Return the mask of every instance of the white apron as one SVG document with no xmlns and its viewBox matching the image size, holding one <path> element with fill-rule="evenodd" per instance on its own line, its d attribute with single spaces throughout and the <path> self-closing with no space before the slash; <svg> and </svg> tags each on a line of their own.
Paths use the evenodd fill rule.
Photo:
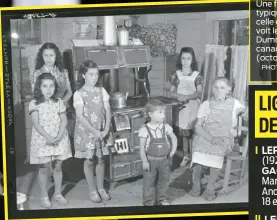
<svg viewBox="0 0 277 220">
<path fill-rule="evenodd" d="M 186 107 L 179 111 L 178 124 L 177 126 L 182 129 L 192 129 L 194 125 L 196 119 L 198 107 L 199 107 L 200 101 L 199 99 L 195 100 L 189 100 L 189 103 L 186 104 Z M 184 76 L 181 71 L 177 71 L 177 75 L 179 79 L 179 84 L 177 89 L 177 93 L 184 95 L 190 95 L 194 94 L 197 90 L 195 84 L 195 80 L 199 73 L 199 72 L 195 71 L 190 75 Z"/>
</svg>

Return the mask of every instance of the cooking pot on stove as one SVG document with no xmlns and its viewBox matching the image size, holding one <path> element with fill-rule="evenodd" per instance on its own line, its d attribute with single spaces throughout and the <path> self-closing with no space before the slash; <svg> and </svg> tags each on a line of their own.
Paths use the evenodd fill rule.
<svg viewBox="0 0 277 220">
<path fill-rule="evenodd" d="M 119 92 L 115 92 L 117 93 L 112 94 L 110 100 L 112 108 L 114 108 L 118 109 L 126 107 L 127 103 L 128 91 L 126 94 Z"/>
</svg>

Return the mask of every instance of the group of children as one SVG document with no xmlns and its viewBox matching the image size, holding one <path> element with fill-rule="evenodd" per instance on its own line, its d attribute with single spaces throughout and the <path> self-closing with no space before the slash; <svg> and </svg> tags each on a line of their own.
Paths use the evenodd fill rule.
<svg viewBox="0 0 277 220">
<path fill-rule="evenodd" d="M 192 48 L 182 48 L 177 65 L 177 71 L 172 74 L 170 85 L 171 96 L 181 101 L 189 101 L 186 107 L 179 112 L 178 126 L 185 139 L 184 146 L 185 153 L 192 134 L 198 138 L 193 138 L 193 153 L 191 159 L 186 153 L 181 165 L 185 165 L 190 160 L 195 165 L 196 175 L 198 178 L 202 165 L 212 167 L 211 176 L 213 181 L 217 176 L 218 171 L 221 167 L 222 159 L 232 146 L 230 131 L 234 125 L 233 120 L 239 112 L 244 111 L 244 106 L 231 97 L 231 87 L 229 81 L 225 78 L 216 79 L 213 86 L 213 98 L 209 101 L 203 102 L 199 108 L 203 79 L 197 71 L 197 62 Z M 55 188 L 54 199 L 65 206 L 68 202 L 61 193 L 62 179 L 62 162 L 71 157 L 72 155 L 67 128 L 66 104 L 72 95 L 67 71 L 62 68 L 60 51 L 54 43 L 45 43 L 38 53 L 36 70 L 30 79 L 33 83 L 34 97 L 30 103 L 29 109 L 33 124 L 30 148 L 30 164 L 40 164 L 38 178 L 41 188 L 41 203 L 46 209 L 52 206 L 47 191 L 47 170 L 52 167 Z M 104 188 L 104 171 L 105 167 L 104 156 L 109 154 L 106 144 L 111 122 L 111 111 L 109 103 L 109 95 L 104 88 L 98 86 L 99 71 L 96 63 L 88 59 L 81 66 L 79 70 L 80 77 L 83 81 L 82 86 L 73 94 L 73 103 L 76 113 L 76 119 L 74 137 L 75 158 L 84 159 L 84 172 L 89 188 L 89 195 L 92 201 L 98 203 L 112 198 Z M 144 206 L 155 205 L 169 205 L 166 195 L 171 173 L 170 160 L 177 150 L 177 139 L 171 126 L 167 124 L 165 119 L 166 107 L 161 101 L 152 98 L 146 105 L 148 121 L 139 131 L 140 145 L 140 154 L 143 166 L 143 202 Z M 196 196 L 200 195 L 200 183 L 196 177 L 191 194 Z M 212 180 L 205 197 L 209 199 L 214 199 L 214 192 L 211 188 Z M 214 117 L 215 113 L 220 113 L 220 118 L 224 121 L 219 125 Z M 213 127 L 224 127 L 224 132 L 213 132 Z M 96 163 L 96 186 L 94 182 L 94 167 Z M 211 151 L 206 149 L 211 147 Z M 211 155 L 209 159 L 206 155 Z"/>
<path fill-rule="evenodd" d="M 67 101 L 71 98 L 72 94 L 67 71 L 62 68 L 61 54 L 57 46 L 52 43 L 45 43 L 38 52 L 36 69 L 31 76 L 31 82 L 34 95 L 32 100 L 29 105 L 29 112 L 31 116 L 33 124 L 30 146 L 29 158 L 30 164 L 39 164 L 38 178 L 41 189 L 41 203 L 43 207 L 48 208 L 52 207 L 47 191 L 48 173 L 49 168 L 53 170 L 53 176 L 55 188 L 55 192 L 53 198 L 62 205 L 66 205 L 68 202 L 61 193 L 63 175 L 61 163 L 72 156 L 70 141 L 67 129 L 67 120 L 66 109 Z M 103 157 L 109 153 L 105 145 L 106 137 L 108 136 L 111 120 L 111 112 L 109 104 L 109 96 L 105 89 L 97 86 L 99 74 L 98 68 L 96 63 L 92 61 L 86 61 L 81 65 L 79 73 L 84 85 L 74 93 L 73 99 L 76 116 L 76 120 L 74 138 L 75 158 L 84 159 L 84 172 L 89 188 L 89 195 L 92 201 L 99 203 L 103 200 L 111 200 L 110 196 L 104 188 L 104 174 L 105 166 Z M 96 187 L 94 181 L 94 163 L 96 166 Z"/>
</svg>

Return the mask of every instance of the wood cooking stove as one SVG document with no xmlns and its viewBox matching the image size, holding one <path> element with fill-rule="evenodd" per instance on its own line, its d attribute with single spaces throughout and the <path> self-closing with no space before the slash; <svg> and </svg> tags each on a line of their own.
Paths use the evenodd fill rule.
<svg viewBox="0 0 277 220">
<path fill-rule="evenodd" d="M 148 100 L 146 97 L 139 99 L 127 98 L 127 105 L 125 108 L 117 109 L 112 109 L 113 115 L 114 120 L 113 121 L 115 145 L 110 147 L 109 164 L 110 174 L 107 178 L 110 183 L 110 188 L 112 191 L 119 181 L 134 177 L 141 176 L 143 171 L 142 166 L 142 162 L 140 158 L 139 146 L 139 142 L 138 131 L 145 122 L 145 106 Z M 178 101 L 170 98 L 164 97 L 154 97 L 161 100 L 168 108 L 168 116 L 169 122 L 171 117 L 171 106 L 179 105 Z M 117 130 L 116 122 L 120 122 L 118 121 L 122 120 L 126 122 L 125 129 Z M 112 151 L 113 148 L 118 148 L 120 144 L 126 146 L 121 149 L 117 149 Z M 125 121 L 127 117 L 130 122 Z"/>
</svg>

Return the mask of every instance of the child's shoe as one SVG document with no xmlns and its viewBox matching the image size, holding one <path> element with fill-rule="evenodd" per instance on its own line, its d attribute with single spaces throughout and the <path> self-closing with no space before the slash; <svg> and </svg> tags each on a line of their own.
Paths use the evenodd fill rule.
<svg viewBox="0 0 277 220">
<path fill-rule="evenodd" d="M 102 189 L 98 190 L 98 191 L 100 195 L 103 200 L 110 200 L 111 198 L 109 194 L 104 190 L 106 189 Z"/>
<path fill-rule="evenodd" d="M 44 197 L 39 200 L 41 200 L 41 204 L 43 207 L 48 209 L 52 207 L 52 205 L 49 199 L 49 197 Z"/>
<path fill-rule="evenodd" d="M 67 205 L 68 203 L 68 201 L 60 194 L 56 194 L 55 193 L 54 198 L 59 204 L 63 205 Z"/>
<path fill-rule="evenodd" d="M 99 195 L 97 191 L 91 191 L 93 192 L 89 192 L 90 199 L 94 202 L 97 203 L 101 203 L 102 201 L 102 200 Z"/>
<path fill-rule="evenodd" d="M 160 201 L 160 205 L 164 206 L 169 205 L 170 205 L 169 201 L 165 200 L 164 199 L 161 203 Z"/>
<path fill-rule="evenodd" d="M 208 201 L 212 201 L 212 200 L 216 199 L 216 197 L 215 190 L 207 189 L 206 189 L 203 194 L 204 199 Z"/>
</svg>

